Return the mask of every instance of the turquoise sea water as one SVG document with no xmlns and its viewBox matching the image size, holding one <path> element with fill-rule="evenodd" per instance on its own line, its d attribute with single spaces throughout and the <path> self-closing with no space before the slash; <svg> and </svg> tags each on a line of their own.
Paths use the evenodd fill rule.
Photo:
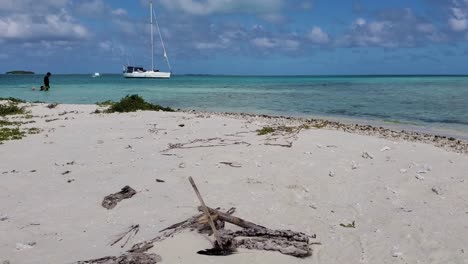
<svg viewBox="0 0 468 264">
<path fill-rule="evenodd" d="M 53 75 L 51 79 L 51 88 L 49 92 L 32 91 L 32 87 L 41 87 L 43 75 L 0 75 L 0 97 L 16 97 L 32 101 L 86 104 L 107 100 L 117 100 L 128 94 L 139 94 L 149 101 L 174 108 L 216 111 L 259 113 L 263 114 L 347 118 L 372 120 L 386 123 L 409 124 L 425 127 L 434 127 L 452 129 L 468 134 L 468 76 L 372 76 L 334 77 L 306 76 L 284 77 L 222 76 L 175 76 L 169 80 L 149 80 L 125 79 L 120 75 L 104 75 L 100 78 L 92 78 L 88 75 Z"/>
</svg>

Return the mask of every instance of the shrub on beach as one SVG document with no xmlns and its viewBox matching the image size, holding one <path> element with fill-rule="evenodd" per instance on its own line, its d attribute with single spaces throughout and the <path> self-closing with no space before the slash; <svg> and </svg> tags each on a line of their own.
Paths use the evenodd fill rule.
<svg viewBox="0 0 468 264">
<path fill-rule="evenodd" d="M 138 110 L 159 111 L 174 112 L 173 108 L 164 107 L 146 102 L 141 96 L 134 94 L 136 95 L 128 95 L 121 99 L 120 101 L 113 104 L 110 107 L 106 112 L 110 113 L 119 112 L 134 112 Z"/>
<path fill-rule="evenodd" d="M 25 114 L 25 112 L 24 108 L 21 108 L 16 105 L 17 104 L 10 103 L 8 104 L 0 104 L 0 116 L 12 115 L 21 114 Z"/>
</svg>

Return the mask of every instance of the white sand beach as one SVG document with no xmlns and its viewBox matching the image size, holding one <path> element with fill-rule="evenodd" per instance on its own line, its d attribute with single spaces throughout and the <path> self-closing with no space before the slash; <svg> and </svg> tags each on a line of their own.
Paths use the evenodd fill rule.
<svg viewBox="0 0 468 264">
<path fill-rule="evenodd" d="M 137 243 L 157 236 L 159 230 L 197 214 L 199 202 L 188 180 L 189 175 L 194 178 L 208 206 L 226 209 L 236 207 L 236 216 L 273 229 L 288 229 L 316 236 L 310 257 L 301 259 L 274 252 L 240 249 L 236 254 L 222 257 L 198 255 L 196 251 L 211 248 L 213 238 L 187 231 L 155 244 L 148 252 L 160 255 L 163 263 L 331 263 L 468 263 L 468 155 L 463 147 L 458 152 L 429 144 L 313 127 L 290 133 L 257 135 L 257 131 L 265 126 L 299 126 L 301 122 L 293 119 L 178 112 L 140 112 L 120 114 L 90 114 L 98 107 L 94 105 L 59 105 L 51 110 L 44 104 L 27 104 L 34 117 L 23 127 L 36 127 L 43 131 L 19 140 L 6 141 L 0 147 L 0 263 L 20 264 L 39 263 L 69 263 L 108 256 L 119 256 Z M 136 190 L 137 194 L 120 202 L 111 211 L 101 207 L 102 199 L 128 185 Z M 123 242 L 110 246 L 118 235 L 137 223 L 141 229 L 122 249 Z M 355 228 L 343 227 L 353 223 Z"/>
</svg>

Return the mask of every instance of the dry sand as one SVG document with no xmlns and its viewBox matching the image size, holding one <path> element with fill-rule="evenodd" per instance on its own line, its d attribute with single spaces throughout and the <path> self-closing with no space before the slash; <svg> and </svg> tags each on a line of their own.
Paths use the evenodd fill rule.
<svg viewBox="0 0 468 264">
<path fill-rule="evenodd" d="M 312 128 L 300 131 L 297 135 L 259 136 L 256 131 L 269 123 L 282 121 L 251 117 L 234 117 L 194 113 L 141 112 L 123 114 L 89 114 L 97 108 L 93 105 L 59 105 L 53 110 L 42 104 L 31 107 L 35 122 L 23 126 L 41 128 L 42 132 L 17 141 L 6 141 L 0 148 L 0 263 L 69 263 L 123 253 L 136 243 L 156 236 L 159 230 L 196 214 L 199 203 L 187 179 L 190 175 L 195 179 L 206 203 L 212 207 L 237 208 L 236 215 L 273 229 L 289 229 L 317 235 L 312 256 L 303 260 L 277 253 L 243 250 L 229 257 L 212 257 L 197 255 L 196 251 L 210 247 L 210 238 L 194 233 L 186 232 L 157 244 L 149 251 L 160 255 L 165 263 L 447 263 L 468 263 L 468 156 L 426 144 L 387 139 L 332 130 Z M 100 205 L 106 195 L 119 191 L 126 184 L 138 191 L 136 195 L 119 203 L 113 210 L 107 210 Z M 110 243 L 122 232 L 135 223 L 140 225 L 140 232 L 122 249 L 119 243 L 111 248 Z M 346 228 L 339 225 L 354 222 L 356 228 Z M 227 166 L 219 162 L 232 162 L 240 167 Z M 286 145 L 292 142 L 291 148 L 276 145 Z"/>
</svg>

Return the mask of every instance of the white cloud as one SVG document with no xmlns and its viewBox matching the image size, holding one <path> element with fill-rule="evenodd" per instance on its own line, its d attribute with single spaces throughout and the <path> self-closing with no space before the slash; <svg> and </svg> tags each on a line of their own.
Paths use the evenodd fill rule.
<svg viewBox="0 0 468 264">
<path fill-rule="evenodd" d="M 100 48 L 105 51 L 109 51 L 112 50 L 112 43 L 109 41 L 103 41 L 98 44 L 99 48 Z"/>
<path fill-rule="evenodd" d="M 23 41 L 34 40 L 38 41 L 43 40 L 50 40 L 54 41 L 61 40 L 73 40 L 84 39 L 90 36 L 89 31 L 83 26 L 75 22 L 73 18 L 64 10 L 62 10 L 56 14 L 50 14 L 42 17 L 32 16 L 25 14 L 16 14 L 0 18 L 0 39 L 11 40 L 21 40 Z"/>
<path fill-rule="evenodd" d="M 122 16 L 127 15 L 127 11 L 125 9 L 121 8 L 118 8 L 114 10 L 113 9 L 112 14 L 118 16 Z"/>
<path fill-rule="evenodd" d="M 174 10 L 182 11 L 189 14 L 198 15 L 206 15 L 214 13 L 228 13 L 237 11 L 268 14 L 277 12 L 281 9 L 284 0 L 200 0 L 161 0 L 161 4 L 167 8 Z"/>
<path fill-rule="evenodd" d="M 365 23 L 367 23 L 365 19 L 361 18 L 358 18 L 358 20 L 357 18 L 353 24 L 353 27 L 361 27 L 365 25 L 367 24 Z"/>
<path fill-rule="evenodd" d="M 71 0 L 43 0 L 39 1 L 35 0 L 0 0 L 0 11 L 23 11 L 21 12 L 42 11 L 49 10 L 53 8 L 59 9 L 65 7 Z"/>
<path fill-rule="evenodd" d="M 274 39 L 266 38 L 254 38 L 252 41 L 253 44 L 258 47 L 263 48 L 273 48 L 277 46 L 278 45 L 276 41 Z"/>
<path fill-rule="evenodd" d="M 265 37 L 260 37 L 262 38 L 255 38 L 251 40 L 252 44 L 257 47 L 260 48 L 264 48 L 268 49 L 275 48 L 280 48 L 288 50 L 295 50 L 299 48 L 300 44 L 300 42 L 296 40 L 288 39 L 269 38 Z"/>
<path fill-rule="evenodd" d="M 453 1 L 454 5 L 450 10 L 451 12 L 451 16 L 448 20 L 448 23 L 450 27 L 453 31 L 459 32 L 464 31 L 468 29 L 468 18 L 467 14 L 468 10 L 468 0 L 464 0 L 464 5 L 457 1 Z"/>
<path fill-rule="evenodd" d="M 307 34 L 307 36 L 309 40 L 316 44 L 325 44 L 329 42 L 330 40 L 330 39 L 329 35 L 320 28 L 321 27 L 314 26 L 311 31 Z"/>
</svg>

